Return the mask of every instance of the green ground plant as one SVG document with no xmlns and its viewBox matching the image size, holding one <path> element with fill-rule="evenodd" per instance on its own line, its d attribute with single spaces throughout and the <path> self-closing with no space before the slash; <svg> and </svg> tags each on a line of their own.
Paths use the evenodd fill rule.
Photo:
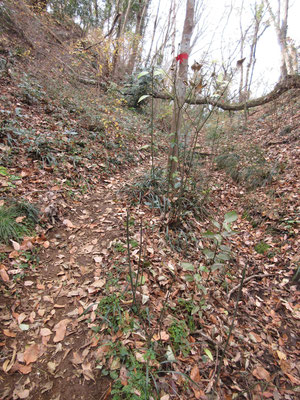
<svg viewBox="0 0 300 400">
<path fill-rule="evenodd" d="M 37 208 L 31 204 L 24 201 L 12 201 L 9 206 L 4 205 L 0 207 L 0 243 L 10 244 L 10 240 L 18 241 L 22 239 L 23 237 L 32 233 L 36 224 L 38 223 L 39 217 L 39 213 Z"/>
<path fill-rule="evenodd" d="M 260 241 L 260 242 L 256 244 L 254 248 L 257 253 L 262 254 L 266 254 L 270 247 L 268 244 L 263 241 Z"/>
</svg>

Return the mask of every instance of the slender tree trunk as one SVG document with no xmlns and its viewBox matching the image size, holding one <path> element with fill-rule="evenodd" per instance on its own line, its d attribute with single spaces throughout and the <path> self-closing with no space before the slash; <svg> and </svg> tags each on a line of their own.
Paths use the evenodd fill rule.
<svg viewBox="0 0 300 400">
<path fill-rule="evenodd" d="M 160 7 L 161 0 L 159 0 L 157 10 L 155 19 L 154 24 L 152 36 L 150 47 L 146 60 L 145 65 L 147 66 L 149 63 L 150 58 L 154 41 L 157 27 L 158 23 L 158 19 Z"/>
<path fill-rule="evenodd" d="M 144 0 L 144 4 L 143 5 L 143 0 L 139 0 L 139 10 L 137 16 L 136 28 L 133 43 L 133 47 L 131 55 L 128 63 L 127 70 L 128 74 L 132 74 L 133 71 L 135 66 L 138 53 L 138 50 L 140 42 L 143 36 L 147 11 L 150 3 L 149 0 Z"/>
<path fill-rule="evenodd" d="M 179 149 L 179 145 L 184 143 L 183 136 L 181 131 L 182 123 L 182 113 L 186 98 L 186 87 L 184 82 L 187 80 L 188 68 L 188 59 L 183 58 L 179 64 L 177 78 L 175 84 L 175 93 L 172 126 L 172 134 L 169 153 L 169 183 L 174 184 L 174 180 L 178 167 Z M 191 38 L 193 33 L 194 27 L 195 0 L 186 0 L 186 12 L 180 47 L 180 54 L 186 53 L 189 57 L 191 48 Z"/>
<path fill-rule="evenodd" d="M 163 39 L 160 46 L 156 46 L 155 52 L 153 56 L 150 64 L 153 65 L 157 62 L 157 65 L 161 65 L 163 62 L 164 51 L 168 42 L 170 38 L 170 31 L 172 27 L 172 17 L 173 7 L 175 7 L 174 3 L 175 4 L 176 0 L 172 0 L 172 2 L 169 10 L 168 19 L 165 30 L 162 35 Z M 175 56 L 175 53 L 172 55 Z M 174 16 L 174 20 L 176 20 L 175 18 Z"/>
<path fill-rule="evenodd" d="M 94 0 L 94 6 L 95 18 L 96 26 L 100 25 L 99 24 L 99 15 L 98 4 L 98 0 Z"/>
<path fill-rule="evenodd" d="M 278 0 L 278 7 L 276 16 L 271 7 L 269 0 L 264 0 L 268 9 L 270 15 L 274 26 L 276 31 L 277 37 L 281 52 L 281 69 L 280 67 L 281 74 L 280 79 L 283 80 L 287 77 L 288 73 L 293 73 L 293 71 L 288 71 L 289 57 L 289 52 L 287 44 L 287 30 L 288 26 L 287 22 L 288 20 L 289 0 L 283 0 L 283 15 L 281 19 L 281 0 Z"/>
<path fill-rule="evenodd" d="M 112 73 L 113 77 L 115 77 L 119 59 L 119 47 L 120 43 L 119 43 L 121 35 L 123 25 L 123 21 L 122 14 L 118 20 L 117 31 L 115 39 L 115 45 L 113 57 L 112 62 Z M 118 0 L 117 5 L 116 3 L 116 8 L 115 12 L 117 16 L 118 15 L 120 11 L 120 0 Z"/>
<path fill-rule="evenodd" d="M 122 36 L 124 34 L 128 20 L 130 9 L 132 4 L 132 0 L 128 0 L 127 8 L 125 14 L 123 21 L 123 23 L 121 29 L 120 36 Z"/>
</svg>

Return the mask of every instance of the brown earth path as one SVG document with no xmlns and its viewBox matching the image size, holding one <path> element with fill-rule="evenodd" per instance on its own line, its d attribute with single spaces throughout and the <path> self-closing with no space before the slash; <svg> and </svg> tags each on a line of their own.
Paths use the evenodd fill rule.
<svg viewBox="0 0 300 400">
<path fill-rule="evenodd" d="M 16 303 L 12 305 L 12 314 L 15 318 L 14 323 L 9 325 L 10 332 L 18 332 L 16 337 L 8 338 L 2 359 L 9 359 L 13 366 L 7 374 L 0 373 L 2 399 L 21 398 L 51 400 L 92 399 L 110 399 L 110 380 L 101 377 L 101 372 L 95 374 L 97 342 L 89 326 L 95 317 L 94 312 L 106 282 L 104 276 L 105 269 L 109 262 L 109 248 L 113 240 L 124 234 L 124 216 L 126 212 L 118 191 L 126 181 L 125 174 L 134 176 L 148 166 L 144 165 L 116 176 L 102 184 L 92 193 L 85 194 L 75 207 L 73 207 L 62 223 L 57 224 L 49 233 L 49 247 L 41 252 L 39 265 L 34 275 L 26 276 L 22 295 Z M 30 326 L 29 330 L 22 332 L 18 327 L 20 318 Z M 13 318 L 7 308 L 6 319 Z M 20 373 L 11 373 L 19 368 Z M 88 309 L 88 313 L 81 315 Z"/>
</svg>

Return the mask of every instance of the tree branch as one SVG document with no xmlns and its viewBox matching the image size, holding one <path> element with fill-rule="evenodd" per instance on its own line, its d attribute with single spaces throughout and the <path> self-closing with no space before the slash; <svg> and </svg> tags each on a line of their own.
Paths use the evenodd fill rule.
<svg viewBox="0 0 300 400">
<path fill-rule="evenodd" d="M 186 103 L 193 105 L 212 105 L 227 111 L 236 111 L 247 109 L 256 107 L 270 102 L 280 97 L 284 93 L 291 89 L 300 89 L 300 75 L 290 75 L 283 81 L 278 83 L 272 91 L 266 95 L 260 97 L 246 102 L 238 103 L 227 103 L 221 100 L 217 100 L 213 98 L 209 97 L 205 97 L 193 99 L 187 99 Z M 171 95 L 160 93 L 156 93 L 153 97 L 168 100 L 173 100 L 173 97 Z"/>
</svg>

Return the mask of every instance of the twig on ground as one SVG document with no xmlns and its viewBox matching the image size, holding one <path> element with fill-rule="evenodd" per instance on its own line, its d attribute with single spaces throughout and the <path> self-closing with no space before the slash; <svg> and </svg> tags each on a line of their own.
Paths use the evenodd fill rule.
<svg viewBox="0 0 300 400">
<path fill-rule="evenodd" d="M 248 282 L 253 279 L 256 278 L 262 278 L 271 276 L 276 275 L 273 273 L 270 273 L 266 274 L 257 274 L 247 277 L 244 281 L 244 283 Z M 228 300 L 229 300 L 231 296 L 240 286 L 240 283 L 232 288 L 228 294 Z"/>
</svg>

